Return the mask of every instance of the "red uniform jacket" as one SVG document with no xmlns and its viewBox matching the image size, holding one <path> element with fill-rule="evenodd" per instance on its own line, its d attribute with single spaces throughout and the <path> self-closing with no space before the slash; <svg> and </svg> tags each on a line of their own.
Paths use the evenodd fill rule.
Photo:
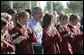
<svg viewBox="0 0 84 55">
<path fill-rule="evenodd" d="M 74 37 L 72 38 L 70 38 L 70 42 L 72 47 L 73 52 L 76 53 L 82 51 L 83 51 L 83 42 L 82 44 L 83 38 L 83 33 L 84 32 L 80 31 L 80 27 L 78 25 L 75 30 L 75 28 L 74 28 L 70 25 L 67 26 L 70 28 L 70 29 L 72 33 L 81 33 L 77 35 L 72 36 Z"/>
<path fill-rule="evenodd" d="M 56 51 L 57 46 L 55 45 L 57 41 L 60 42 L 60 36 L 58 32 L 57 35 L 56 34 L 53 38 L 52 35 L 51 31 L 47 30 L 44 30 L 43 28 L 43 34 L 42 41 L 44 48 L 44 54 L 56 54 L 57 50 Z"/>
<path fill-rule="evenodd" d="M 31 42 L 34 40 L 32 39 L 36 37 L 32 34 L 34 33 L 30 34 L 27 34 L 27 35 L 23 37 L 27 37 L 25 39 L 18 44 L 15 44 L 16 49 L 15 53 L 18 54 L 34 54 L 34 52 Z M 22 34 L 24 31 L 24 30 L 20 24 L 17 24 L 12 30 L 11 34 L 18 32 L 19 33 L 12 38 L 13 40 L 19 37 L 20 36 L 22 36 Z"/>
<path fill-rule="evenodd" d="M 15 50 L 13 46 L 7 42 L 6 45 L 2 40 L 1 45 L 1 54 L 9 54 L 9 52 L 14 52 Z"/>
<path fill-rule="evenodd" d="M 64 35 L 69 32 L 70 32 L 69 28 L 68 27 L 63 29 L 67 30 L 65 31 L 60 32 L 59 30 L 60 26 L 60 25 L 58 25 L 57 28 L 61 36 L 62 40 L 63 41 L 58 43 L 60 51 L 60 54 L 72 54 L 73 53 L 72 50 L 71 44 L 69 42 L 68 37 L 64 38 L 63 39 L 63 35 Z"/>
<path fill-rule="evenodd" d="M 9 34 L 10 34 L 14 26 L 15 25 L 10 22 L 9 27 L 8 25 L 8 30 Z"/>
</svg>

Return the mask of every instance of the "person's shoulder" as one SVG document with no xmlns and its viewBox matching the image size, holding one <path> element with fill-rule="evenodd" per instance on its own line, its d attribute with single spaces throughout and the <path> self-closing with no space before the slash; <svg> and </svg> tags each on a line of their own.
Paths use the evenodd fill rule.
<svg viewBox="0 0 84 55">
<path fill-rule="evenodd" d="M 34 18 L 32 18 L 29 20 L 29 24 L 33 23 L 34 22 Z"/>
<path fill-rule="evenodd" d="M 34 20 L 30 19 L 28 24 L 29 26 L 33 26 L 34 24 L 33 25 L 33 21 Z"/>
<path fill-rule="evenodd" d="M 13 28 L 12 30 L 14 31 L 17 30 L 21 29 L 23 27 L 21 25 L 17 23 Z"/>
<path fill-rule="evenodd" d="M 69 28 L 73 28 L 69 23 L 68 26 Z"/>
<path fill-rule="evenodd" d="M 30 21 L 28 22 L 30 22 L 34 19 L 32 18 L 28 20 Z"/>
</svg>

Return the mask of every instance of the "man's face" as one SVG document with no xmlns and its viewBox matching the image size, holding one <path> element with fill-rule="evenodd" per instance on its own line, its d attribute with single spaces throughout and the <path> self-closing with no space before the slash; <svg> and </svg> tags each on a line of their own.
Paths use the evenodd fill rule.
<svg viewBox="0 0 84 55">
<path fill-rule="evenodd" d="M 35 15 L 37 17 L 37 21 L 40 21 L 42 19 L 43 15 L 43 11 L 40 9 L 38 9 L 38 13 L 37 11 Z"/>
</svg>

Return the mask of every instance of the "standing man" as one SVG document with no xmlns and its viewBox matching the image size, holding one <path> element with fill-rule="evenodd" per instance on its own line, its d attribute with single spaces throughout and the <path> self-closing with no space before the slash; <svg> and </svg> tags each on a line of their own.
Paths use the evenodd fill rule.
<svg viewBox="0 0 84 55">
<path fill-rule="evenodd" d="M 42 49 L 43 51 L 42 44 L 42 38 L 43 30 L 41 25 L 40 22 L 41 21 L 43 16 L 43 12 L 41 8 L 39 7 L 34 7 L 32 10 L 32 15 L 33 17 L 29 20 L 29 24 L 28 24 L 32 31 L 32 32 L 36 34 L 38 41 L 36 42 L 32 42 L 32 44 L 34 48 L 34 54 L 42 54 Z"/>
</svg>

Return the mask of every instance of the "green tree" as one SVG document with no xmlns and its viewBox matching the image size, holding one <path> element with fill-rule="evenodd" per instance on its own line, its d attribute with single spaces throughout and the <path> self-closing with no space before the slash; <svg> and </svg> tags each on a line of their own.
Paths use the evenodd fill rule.
<svg viewBox="0 0 84 55">
<path fill-rule="evenodd" d="M 29 7 L 28 1 L 17 1 L 19 2 L 15 1 L 14 2 L 14 9 L 16 9 L 18 11 L 28 9 Z M 35 1 L 31 1 L 31 8 L 35 7 L 36 6 L 36 2 Z"/>
<path fill-rule="evenodd" d="M 29 6 L 28 1 L 13 1 L 13 8 L 18 11 L 24 10 L 29 8 Z M 6 12 L 9 7 L 10 9 L 10 1 L 1 1 L 1 12 Z M 37 1 L 31 1 L 31 8 L 35 7 L 37 5 L 36 2 Z"/>
<path fill-rule="evenodd" d="M 64 7 L 63 7 L 62 3 L 58 2 L 56 2 L 54 6 L 55 6 L 54 9 L 58 12 L 59 11 L 63 11 Z"/>
<path fill-rule="evenodd" d="M 58 12 L 63 10 L 64 9 L 63 5 L 59 2 L 53 2 L 53 10 Z M 47 4 L 45 8 L 45 12 L 47 10 L 49 13 L 50 11 L 50 2 L 47 2 Z"/>
<path fill-rule="evenodd" d="M 83 11 L 83 1 L 70 1 L 70 3 L 67 3 L 68 9 L 71 11 L 69 12 L 75 13 L 79 13 L 77 12 L 82 13 Z"/>
<path fill-rule="evenodd" d="M 33 7 L 37 6 L 37 2 L 35 1 L 31 1 L 31 8 L 35 8 Z"/>
<path fill-rule="evenodd" d="M 25 10 L 27 8 L 28 8 L 27 2 L 21 1 L 14 1 L 13 4 L 13 8 L 18 11 Z"/>
<path fill-rule="evenodd" d="M 9 7 L 10 9 L 10 6 L 9 1 L 1 1 L 1 12 L 6 12 Z"/>
</svg>

